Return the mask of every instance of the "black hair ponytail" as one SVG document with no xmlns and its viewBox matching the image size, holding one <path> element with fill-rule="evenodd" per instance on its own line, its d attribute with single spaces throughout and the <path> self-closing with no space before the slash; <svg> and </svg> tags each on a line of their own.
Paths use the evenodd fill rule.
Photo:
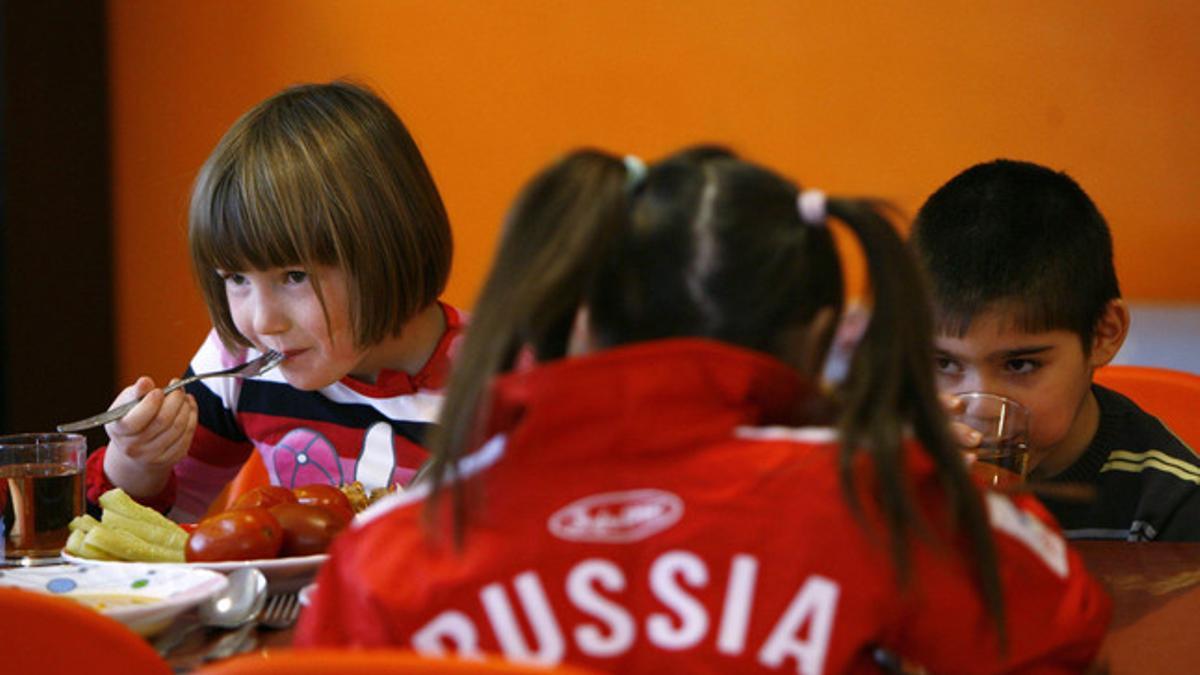
<svg viewBox="0 0 1200 675">
<path fill-rule="evenodd" d="M 856 512 L 861 510 L 853 482 L 853 466 L 856 455 L 866 452 L 872 460 L 892 555 L 902 581 L 910 574 L 907 540 L 922 523 L 902 480 L 907 474 L 902 446 L 904 436 L 911 430 L 932 460 L 956 524 L 966 532 L 980 574 L 983 599 L 1004 643 L 1005 629 L 997 559 L 982 501 L 968 477 L 961 453 L 949 437 L 947 422 L 933 381 L 933 321 L 924 279 L 909 250 L 884 215 L 884 205 L 865 200 L 830 198 L 826 204 L 827 213 L 848 225 L 860 242 L 866 262 L 873 298 L 871 317 L 838 392 L 842 408 L 839 424 L 843 445 L 840 463 L 842 486 Z"/>
<path fill-rule="evenodd" d="M 453 481 L 453 523 L 455 543 L 461 545 L 467 519 L 466 498 L 456 477 L 460 457 L 482 440 L 487 392 L 497 374 L 510 371 L 522 349 L 530 349 L 539 361 L 565 356 L 574 319 L 598 261 L 602 258 L 614 234 L 622 230 L 626 219 L 625 190 L 629 173 L 623 160 L 592 149 L 574 152 L 538 175 L 525 187 L 508 216 L 494 263 L 479 297 L 450 380 L 439 426 L 432 431 L 428 445 L 433 457 L 414 482 L 429 482 L 431 495 L 426 513 L 432 526 L 443 484 Z"/>
</svg>

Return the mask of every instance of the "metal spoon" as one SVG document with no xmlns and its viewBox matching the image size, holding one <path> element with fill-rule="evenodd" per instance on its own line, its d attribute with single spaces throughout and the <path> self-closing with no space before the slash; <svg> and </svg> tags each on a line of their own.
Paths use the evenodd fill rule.
<svg viewBox="0 0 1200 675">
<path fill-rule="evenodd" d="M 236 628 L 255 620 L 261 612 L 267 596 L 267 579 L 258 568 L 238 568 L 228 575 L 228 585 L 223 592 L 198 605 L 199 621 L 180 626 L 156 640 L 154 646 L 160 655 L 166 656 L 194 632 L 202 628 L 213 627 L 228 629 Z"/>
</svg>

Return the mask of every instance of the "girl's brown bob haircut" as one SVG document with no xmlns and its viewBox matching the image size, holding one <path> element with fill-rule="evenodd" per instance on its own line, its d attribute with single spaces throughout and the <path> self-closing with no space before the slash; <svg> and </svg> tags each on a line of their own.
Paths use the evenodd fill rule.
<svg viewBox="0 0 1200 675">
<path fill-rule="evenodd" d="M 356 347 L 363 348 L 398 334 L 411 317 L 440 297 L 449 274 L 453 241 L 443 202 L 416 144 L 401 120 L 383 100 L 361 85 L 339 81 L 290 87 L 260 103 L 237 120 L 219 142 L 199 172 L 192 194 L 189 218 L 189 243 L 193 267 L 214 325 L 226 346 L 250 345 L 233 324 L 220 271 L 242 271 L 289 267 L 334 266 L 346 272 L 351 319 Z M 314 288 L 324 308 L 321 287 Z"/>
</svg>

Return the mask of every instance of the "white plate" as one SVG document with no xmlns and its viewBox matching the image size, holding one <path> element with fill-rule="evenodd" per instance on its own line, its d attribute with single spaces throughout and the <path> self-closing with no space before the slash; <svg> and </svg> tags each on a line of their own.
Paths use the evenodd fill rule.
<svg viewBox="0 0 1200 675">
<path fill-rule="evenodd" d="M 67 597 L 100 594 L 131 595 L 154 600 L 145 604 L 115 606 L 100 610 L 102 614 L 121 622 L 142 635 L 150 635 L 165 628 L 177 615 L 225 589 L 228 583 L 225 576 L 214 571 L 174 565 L 162 565 L 143 563 L 126 563 L 122 566 L 77 565 L 73 564 L 22 568 L 6 568 L 0 571 L 0 585 Z"/>
<path fill-rule="evenodd" d="M 316 554 L 316 555 L 242 561 L 205 562 L 183 563 L 154 563 L 155 566 L 184 569 L 201 569 L 227 573 L 239 568 L 250 567 L 258 568 L 267 578 L 271 594 L 296 591 L 313 580 L 318 569 L 328 558 L 328 554 Z M 112 566 L 143 565 L 148 563 L 135 563 L 123 561 L 104 561 L 81 558 L 63 551 L 62 558 L 73 563 L 100 566 Z"/>
</svg>

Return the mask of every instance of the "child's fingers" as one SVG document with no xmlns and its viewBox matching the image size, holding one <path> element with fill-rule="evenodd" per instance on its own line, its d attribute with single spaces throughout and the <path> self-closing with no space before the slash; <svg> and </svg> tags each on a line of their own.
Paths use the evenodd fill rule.
<svg viewBox="0 0 1200 675">
<path fill-rule="evenodd" d="M 174 411 L 174 416 L 168 420 L 162 416 L 157 424 L 162 421 L 166 422 L 156 434 L 143 440 L 140 452 L 144 461 L 155 466 L 172 466 L 186 454 L 195 426 L 196 410 L 190 397 L 185 395 Z"/>
<path fill-rule="evenodd" d="M 974 448 L 978 447 L 982 440 L 982 433 L 961 422 L 952 422 L 950 426 L 952 436 L 959 446 L 965 449 Z"/>
<path fill-rule="evenodd" d="M 117 432 L 130 436 L 137 436 L 140 443 L 150 443 L 161 434 L 170 429 L 187 399 L 187 393 L 177 390 L 167 395 L 160 389 L 155 389 L 145 396 L 141 403 L 115 423 Z"/>
<path fill-rule="evenodd" d="M 157 419 L 164 400 L 164 396 L 161 389 L 152 388 L 137 405 L 122 417 L 104 426 L 110 437 L 119 436 L 131 437 L 146 434 L 153 436 L 159 431 L 152 426 Z"/>
<path fill-rule="evenodd" d="M 183 437 L 187 437 L 183 444 L 185 452 L 190 440 L 190 432 L 194 430 L 197 418 L 197 410 L 194 399 L 190 395 L 185 395 L 178 408 L 169 428 L 163 432 L 164 438 L 169 439 L 169 445 L 178 445 Z"/>
<path fill-rule="evenodd" d="M 978 447 L 982 440 L 982 434 L 966 424 L 952 419 L 950 425 L 952 437 L 959 446 L 965 449 Z M 961 415 L 965 410 L 966 402 L 957 395 L 950 393 L 940 393 L 939 397 L 941 404 L 949 416 Z"/>
<path fill-rule="evenodd" d="M 157 436 L 149 442 L 139 444 L 137 448 L 137 460 L 147 466 L 158 468 L 174 465 L 177 453 L 173 452 L 181 432 L 174 430 L 169 430 Z"/>
<path fill-rule="evenodd" d="M 142 465 L 156 465 L 158 458 L 164 449 L 168 439 L 160 433 L 152 436 L 144 434 L 128 436 L 123 439 L 124 454 L 131 459 Z"/>
<path fill-rule="evenodd" d="M 186 395 L 171 429 L 177 432 L 169 448 L 164 454 L 163 459 L 173 465 L 183 458 L 188 452 L 198 421 L 198 407 L 194 398 L 190 395 Z"/>
<path fill-rule="evenodd" d="M 198 423 L 198 407 L 193 397 L 188 396 L 189 401 L 184 414 L 184 423 L 182 432 L 171 449 L 169 460 L 172 465 L 183 459 L 187 454 Z"/>
<path fill-rule="evenodd" d="M 154 390 L 124 418 L 105 426 L 110 438 L 109 448 L 119 447 L 122 454 L 140 464 L 155 465 L 160 464 L 160 458 L 179 433 L 175 420 L 181 407 L 177 401 L 168 409 L 162 404 L 164 399 L 161 390 Z M 182 428 L 186 422 L 182 422 L 177 425 Z"/>
<path fill-rule="evenodd" d="M 947 413 L 953 415 L 965 412 L 965 401 L 955 394 L 949 393 L 940 393 L 939 398 L 944 409 Z"/>
<path fill-rule="evenodd" d="M 175 423 L 175 419 L 187 405 L 188 395 L 185 391 L 180 389 L 172 392 L 164 397 L 162 406 L 153 424 L 165 428 Z M 178 381 L 178 379 L 172 379 L 172 384 Z"/>
<path fill-rule="evenodd" d="M 145 376 L 141 376 L 132 384 L 122 390 L 113 401 L 109 408 L 110 409 L 114 408 L 134 400 L 147 394 L 155 388 L 154 381 L 150 378 Z"/>
</svg>

